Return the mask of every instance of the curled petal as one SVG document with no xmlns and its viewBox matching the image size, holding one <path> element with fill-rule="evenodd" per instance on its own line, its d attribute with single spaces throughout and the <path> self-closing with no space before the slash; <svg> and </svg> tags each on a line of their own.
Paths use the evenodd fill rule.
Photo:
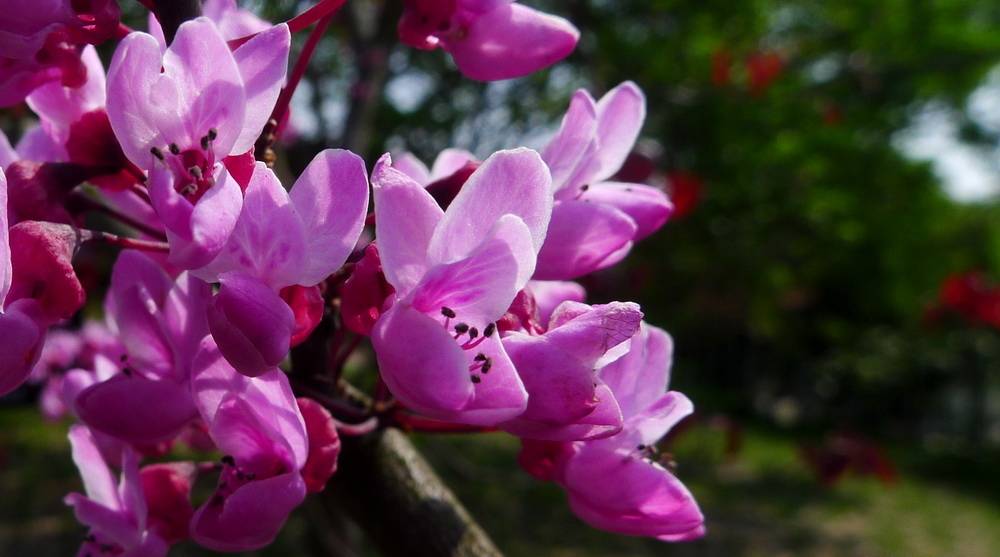
<svg viewBox="0 0 1000 557">
<path fill-rule="evenodd" d="M 597 156 L 599 163 L 599 169 L 594 177 L 594 181 L 602 181 L 612 176 L 621 168 L 632 149 L 639 135 L 646 113 L 646 101 L 642 91 L 634 82 L 624 82 L 610 91 L 597 102 L 598 124 L 597 132 L 600 146 Z"/>
<path fill-rule="evenodd" d="M 307 398 L 298 398 L 297 402 L 304 419 L 309 443 L 309 454 L 301 472 L 307 488 L 310 493 L 316 493 L 322 491 L 337 468 L 337 460 L 341 446 L 335 423 L 329 411 L 317 402 Z"/>
<path fill-rule="evenodd" d="M 633 240 L 637 241 L 648 236 L 660 228 L 667 220 L 674 211 L 674 207 L 663 191 L 657 188 L 640 184 L 606 182 L 593 185 L 581 195 L 581 199 L 596 203 L 605 204 L 619 209 L 635 221 L 637 230 Z"/>
</svg>

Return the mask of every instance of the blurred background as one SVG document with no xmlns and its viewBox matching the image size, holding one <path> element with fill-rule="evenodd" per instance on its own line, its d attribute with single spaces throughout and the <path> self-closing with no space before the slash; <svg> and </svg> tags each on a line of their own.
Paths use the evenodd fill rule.
<svg viewBox="0 0 1000 557">
<path fill-rule="evenodd" d="M 585 280 L 593 302 L 628 299 L 641 303 L 649 321 L 671 331 L 677 345 L 672 386 L 693 398 L 698 412 L 671 436 L 666 447 L 708 517 L 709 535 L 702 541 L 676 546 L 594 532 L 571 516 L 559 488 L 534 481 L 516 466 L 517 441 L 501 434 L 417 437 L 417 443 L 504 551 L 515 556 L 678 555 L 682 556 L 831 555 L 888 556 L 1000 556 L 1000 236 L 1000 4 L 986 0 L 872 0 L 818 1 L 524 0 L 527 4 L 571 19 L 583 33 L 578 51 L 566 61 L 528 78 L 486 85 L 463 80 L 443 53 L 409 50 L 395 40 L 398 3 L 351 0 L 322 45 L 294 101 L 291 131 L 279 152 L 279 167 L 291 177 L 322 147 L 349 147 L 372 163 L 383 151 L 412 151 L 429 164 L 444 147 L 464 147 L 483 157 L 500 148 L 543 145 L 556 129 L 573 91 L 582 86 L 597 95 L 630 78 L 648 95 L 648 118 L 636 152 L 621 177 L 661 186 L 671 192 L 678 213 L 658 234 L 642 242 L 625 264 Z M 43 423 L 34 407 L 37 391 L 28 388 L 1 402 L 0 426 L 0 555 L 69 555 L 84 534 L 60 499 L 80 486 L 68 454 L 64 423 Z M 296 514 L 277 545 L 260 555 L 351 555 L 330 532 L 321 508 L 307 504 Z M 309 3 L 242 2 L 269 20 L 283 21 Z M 31 122 L 15 109 L 0 119 L 12 139 Z M 137 3 L 122 1 L 134 27 L 145 28 Z M 175 555 L 200 555 L 194 547 L 181 545 Z"/>
</svg>

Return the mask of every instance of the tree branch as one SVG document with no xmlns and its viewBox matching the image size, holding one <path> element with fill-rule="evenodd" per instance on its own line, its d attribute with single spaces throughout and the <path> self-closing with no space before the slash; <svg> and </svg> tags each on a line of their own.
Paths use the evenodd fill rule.
<svg viewBox="0 0 1000 557">
<path fill-rule="evenodd" d="M 502 557 L 499 550 L 402 432 L 389 428 L 364 437 L 344 438 L 337 472 L 322 499 L 330 512 L 344 512 L 358 523 L 382 553 L 388 556 L 425 557 Z"/>
</svg>

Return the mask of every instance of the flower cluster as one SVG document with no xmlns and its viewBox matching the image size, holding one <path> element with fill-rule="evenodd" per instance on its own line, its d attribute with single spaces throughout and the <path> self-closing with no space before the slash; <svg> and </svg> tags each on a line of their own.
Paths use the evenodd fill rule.
<svg viewBox="0 0 1000 557">
<path fill-rule="evenodd" d="M 523 147 L 496 152 L 480 161 L 465 151 L 447 149 L 429 169 L 412 155 L 382 156 L 369 171 L 363 158 L 343 149 L 321 150 L 287 190 L 260 152 L 273 140 L 298 77 L 287 76 L 291 36 L 310 12 L 278 26 L 265 22 L 228 0 L 205 0 L 204 15 L 185 21 L 167 35 L 151 13 L 149 34 L 122 29 L 114 2 L 52 0 L 0 25 L 0 105 L 26 101 L 40 120 L 13 148 L 0 136 L 0 395 L 30 381 L 43 384 L 41 403 L 45 417 L 77 419 L 68 436 L 86 491 L 65 498 L 88 531 L 81 554 L 158 556 L 183 539 L 222 552 L 253 550 L 271 544 L 288 516 L 310 492 L 321 491 L 336 471 L 341 435 L 364 435 L 378 427 L 452 425 L 507 432 L 522 440 L 521 465 L 534 476 L 564 487 L 574 513 L 596 528 L 672 541 L 703 535 L 703 515 L 656 445 L 693 408 L 686 396 L 668 389 L 673 344 L 666 332 L 646 323 L 636 303 L 587 304 L 585 288 L 571 280 L 619 263 L 637 242 L 662 227 L 674 208 L 664 193 L 651 186 L 613 181 L 639 136 L 647 104 L 639 86 L 624 82 L 597 101 L 584 90 L 574 94 L 560 128 L 541 153 Z M 401 42 L 421 49 L 444 48 L 468 77 L 490 81 L 524 75 L 563 59 L 575 46 L 579 33 L 567 21 L 506 0 L 406 0 L 398 29 Z M 73 267 L 74 252 L 86 240 L 120 246 L 103 303 L 103 320 L 48 330 L 78 313 L 88 295 Z M 367 337 L 374 352 L 379 377 L 373 402 L 363 407 L 337 397 L 343 360 Z M 97 212 L 129 235 L 82 228 L 84 215 Z M 208 460 L 143 463 L 145 458 L 170 456 L 178 444 Z M 119 37 L 107 74 L 91 43 Z M 300 344 L 328 358 L 290 365 L 289 352 Z M 191 493 L 197 476 L 216 485 L 206 497 Z M 325 18 L 342 3 L 324 0 L 314 7 Z"/>
</svg>

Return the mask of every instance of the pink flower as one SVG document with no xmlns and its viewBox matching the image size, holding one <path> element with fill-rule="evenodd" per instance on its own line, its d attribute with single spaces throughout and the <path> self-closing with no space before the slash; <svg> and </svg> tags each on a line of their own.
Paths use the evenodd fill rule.
<svg viewBox="0 0 1000 557">
<path fill-rule="evenodd" d="M 246 193 L 243 210 L 228 241 L 216 259 L 195 273 L 207 281 L 221 283 L 221 288 L 209 309 L 209 325 L 221 352 L 242 374 L 257 375 L 275 367 L 287 354 L 296 325 L 293 312 L 278 293 L 290 285 L 313 287 L 341 267 L 356 245 L 365 221 L 369 197 L 366 171 L 361 158 L 345 150 L 326 150 L 317 155 L 287 193 L 273 172 L 262 163 L 257 163 Z"/>
<path fill-rule="evenodd" d="M 109 69 L 108 110 L 111 125 L 127 157 L 140 168 L 150 169 L 149 191 L 155 208 L 163 222 L 171 245 L 171 262 L 189 270 L 207 264 L 220 252 L 236 223 L 242 204 L 241 188 L 219 161 L 230 155 L 241 155 L 251 149 L 269 116 L 285 77 L 290 38 L 287 26 L 279 25 L 261 33 L 232 52 L 211 19 L 200 18 L 182 23 L 172 44 L 163 53 L 156 39 L 144 33 L 131 33 L 118 47 Z"/>
<path fill-rule="evenodd" d="M 634 242 L 647 236 L 662 226 L 672 212 L 672 206 L 663 191 L 646 185 L 606 181 L 620 169 L 634 145 L 645 117 L 645 96 L 634 83 L 626 82 L 609 92 L 597 102 L 583 89 L 575 94 L 559 131 L 543 151 L 543 158 L 552 171 L 556 201 L 546 243 L 539 255 L 535 278 L 546 280 L 571 279 L 615 264 L 626 256 Z"/>
<path fill-rule="evenodd" d="M 600 377 L 614 393 L 624 418 L 622 431 L 607 438 L 564 444 L 527 443 L 520 462 L 537 477 L 553 479 L 566 489 L 572 511 L 593 527 L 623 534 L 654 537 L 665 541 L 693 540 L 704 535 L 704 519 L 692 495 L 670 470 L 659 464 L 655 444 L 677 423 L 693 411 L 692 403 L 679 392 L 665 392 L 668 383 L 672 346 L 669 336 L 661 330 L 644 324 L 630 342 L 629 353 L 601 370 Z"/>
<path fill-rule="evenodd" d="M 521 149 L 495 153 L 475 171 L 444 213 L 426 190 L 406 175 L 392 168 L 389 156 L 383 156 L 373 171 L 377 240 L 384 275 L 395 290 L 392 307 L 378 318 L 372 337 L 382 377 L 397 398 L 408 407 L 438 419 L 484 425 L 498 424 L 523 412 L 528 395 L 496 332 L 496 323 L 533 273 L 536 254 L 545 237 L 552 202 L 549 173 L 536 152 Z"/>
<path fill-rule="evenodd" d="M 85 389 L 76 397 L 75 405 L 79 417 L 92 429 L 131 443 L 153 443 L 171 439 L 197 415 L 189 387 L 192 359 L 200 341 L 208 332 L 204 310 L 212 294 L 209 286 L 185 273 L 173 279 L 155 262 L 140 252 L 128 250 L 122 252 L 114 267 L 106 305 L 106 312 L 112 329 L 119 337 L 125 349 L 125 372 Z"/>
<path fill-rule="evenodd" d="M 79 555 L 99 555 L 108 553 L 125 557 L 158 557 L 167 555 L 168 544 L 148 527 L 148 511 L 140 480 L 137 455 L 130 449 L 125 448 L 122 458 L 122 475 L 120 484 L 116 486 L 114 479 L 90 431 L 85 427 L 77 425 L 70 428 L 69 438 L 73 449 L 73 458 L 83 478 L 86 495 L 72 493 L 65 498 L 66 504 L 72 506 L 78 520 L 90 528 L 90 532 L 80 550 Z"/>
<path fill-rule="evenodd" d="M 500 426 L 505 430 L 522 438 L 562 441 L 590 439 L 612 435 L 622 429 L 622 413 L 610 388 L 599 380 L 596 372 L 607 359 L 617 358 L 627 346 L 627 341 L 638 331 L 642 314 L 634 303 L 615 303 L 591 306 L 575 302 L 565 302 L 556 309 L 544 334 L 536 335 L 514 332 L 503 339 L 503 345 L 514 364 L 529 394 L 528 404 L 524 413 Z"/>
<path fill-rule="evenodd" d="M 413 47 L 428 50 L 440 47 L 449 52 L 461 72 L 470 78 L 482 81 L 493 81 L 523 76 L 551 65 L 566 57 L 574 50 L 580 34 L 566 19 L 542 13 L 509 0 L 405 0 L 404 11 L 398 27 L 400 40 Z"/>
<path fill-rule="evenodd" d="M 29 1 L 25 0 L 10 0 L 4 4 L 5 15 L 0 24 L 0 107 L 17 104 L 34 89 L 47 83 L 57 81 L 68 87 L 80 87 L 87 79 L 87 69 L 80 59 L 80 47 L 84 44 L 97 44 L 113 35 L 119 23 L 119 9 L 116 0 L 90 0 L 86 1 L 56 0 Z"/>
<path fill-rule="evenodd" d="M 309 444 L 305 424 L 285 374 L 276 368 L 253 379 L 240 374 L 226 362 L 210 337 L 202 342 L 195 360 L 192 387 L 202 419 L 208 424 L 211 438 L 223 453 L 222 470 L 215 493 L 195 511 L 190 528 L 192 538 L 202 546 L 219 551 L 246 551 L 261 548 L 271 543 L 283 525 L 289 513 L 304 500 L 307 488 L 300 472 L 307 461 Z"/>
</svg>

